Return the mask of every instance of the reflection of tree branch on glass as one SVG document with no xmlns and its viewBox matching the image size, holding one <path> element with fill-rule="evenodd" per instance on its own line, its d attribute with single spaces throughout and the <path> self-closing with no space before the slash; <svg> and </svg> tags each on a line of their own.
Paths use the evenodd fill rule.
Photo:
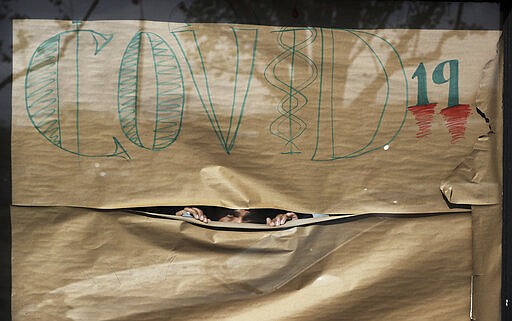
<svg viewBox="0 0 512 321">
<path fill-rule="evenodd" d="M 6 0 L 8 1 L 3 1 L 0 5 L 0 21 L 10 21 L 14 19 L 24 19 L 33 18 L 28 15 L 23 13 L 23 9 L 21 9 L 18 13 L 15 8 L 15 1 Z M 74 15 L 72 7 L 70 10 L 62 0 L 48 0 L 49 4 L 53 6 L 56 11 L 53 13 L 55 19 L 70 20 Z M 4 47 L 3 39 L 0 37 L 0 44 L 1 56 L 0 60 L 3 64 L 5 62 L 12 63 L 12 54 L 9 47 L 5 52 L 3 47 Z M 87 11 L 84 15 L 81 20 L 88 20 L 90 16 L 96 8 L 100 1 L 100 0 L 91 1 Z M 22 76 L 24 74 L 18 74 L 14 75 L 10 74 L 0 81 L 0 89 L 4 88 L 7 85 L 16 77 Z M 36 4 L 30 2 L 30 6 L 40 6 L 41 10 L 47 9 L 47 6 L 41 2 Z M 18 4 L 18 7 L 23 8 L 23 2 L 22 5 Z"/>
<path fill-rule="evenodd" d="M 314 26 L 373 29 L 384 28 L 412 28 L 477 29 L 483 27 L 472 21 L 466 22 L 464 18 L 464 14 L 472 11 L 472 4 L 456 3 L 403 1 L 345 1 L 336 3 L 332 1 L 310 1 L 300 0 L 279 2 L 268 0 L 255 1 L 243 0 L 207 0 L 193 1 L 180 1 L 170 14 L 168 18 L 185 17 L 186 22 L 221 22 L 286 26 Z"/>
<path fill-rule="evenodd" d="M 265 1 L 200 0 L 179 1 L 166 18 L 172 21 L 193 22 L 218 22 L 291 26 L 316 26 L 371 29 L 376 28 L 433 28 L 456 29 L 480 29 L 484 27 L 475 22 L 467 23 L 465 19 L 464 13 L 474 11 L 471 3 L 449 3 L 402 1 L 346 1 L 335 4 L 330 1 L 307 1 L 301 0 L 285 2 Z M 30 7 L 39 8 L 41 12 L 49 12 L 53 18 L 67 20 L 81 16 L 81 20 L 89 20 L 101 5 L 104 11 L 106 7 L 108 12 L 120 9 L 99 0 L 84 1 L 89 5 L 85 10 L 74 10 L 70 2 L 59 0 L 48 0 L 48 2 L 30 2 Z M 13 19 L 20 18 L 33 18 L 24 7 L 29 1 L 19 1 L 5 0 L 0 3 L 0 22 L 7 24 Z M 11 49 L 7 38 L 1 37 L 0 42 L 0 63 L 12 63 Z M 139 19 L 143 19 L 143 8 L 144 4 L 142 0 L 132 0 L 131 4 L 136 8 L 123 8 L 131 17 L 134 11 L 138 13 Z M 13 78 L 21 76 L 9 74 L 5 79 L 0 79 L 0 90 L 9 84 Z M 147 15 L 158 15 L 153 10 L 160 7 L 153 5 L 145 5 Z M 51 6 L 55 11 L 48 11 Z"/>
</svg>

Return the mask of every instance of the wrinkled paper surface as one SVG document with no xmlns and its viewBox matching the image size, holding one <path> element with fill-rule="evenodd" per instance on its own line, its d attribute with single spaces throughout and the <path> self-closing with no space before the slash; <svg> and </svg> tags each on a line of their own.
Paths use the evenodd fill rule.
<svg viewBox="0 0 512 321">
<path fill-rule="evenodd" d="M 440 181 L 451 173 L 472 150 L 477 137 L 489 131 L 487 122 L 477 111 L 477 98 L 486 65 L 496 57 L 499 31 L 388 30 L 345 30 L 214 24 L 185 25 L 161 22 L 97 21 L 74 24 L 64 21 L 16 20 L 14 24 L 13 139 L 13 204 L 18 205 L 76 206 L 102 208 L 191 204 L 246 208 L 278 208 L 308 213 L 441 212 L 449 210 L 439 192 Z"/>
<path fill-rule="evenodd" d="M 185 24 L 145 21 L 93 21 L 15 20 L 13 24 L 12 209 L 13 320 L 22 320 L 460 320 L 499 321 L 501 164 L 502 138 L 500 32 L 470 30 L 348 30 L 323 28 L 214 24 Z M 198 223 L 191 219 L 129 211 L 131 207 L 205 205 L 235 208 L 274 208 L 305 213 L 338 214 L 326 218 L 298 220 L 277 229 L 254 224 Z"/>
<path fill-rule="evenodd" d="M 470 308 L 471 252 L 471 216 L 467 213 L 405 218 L 375 217 L 323 225 L 318 224 L 270 232 L 257 230 L 240 232 L 202 227 L 175 219 L 156 219 L 115 210 L 105 211 L 71 208 L 13 207 L 13 294 L 14 320 L 253 320 L 262 318 L 268 320 L 410 320 L 412 316 L 417 320 L 467 320 Z"/>
</svg>

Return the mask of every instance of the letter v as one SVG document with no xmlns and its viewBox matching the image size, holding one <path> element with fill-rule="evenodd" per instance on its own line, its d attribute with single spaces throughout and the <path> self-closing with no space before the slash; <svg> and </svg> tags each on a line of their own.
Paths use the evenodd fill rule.
<svg viewBox="0 0 512 321">
<path fill-rule="evenodd" d="M 258 29 L 245 29 L 232 27 L 233 36 L 235 41 L 236 49 L 235 79 L 233 91 L 231 111 L 227 130 L 222 128 L 217 117 L 215 109 L 215 105 L 212 97 L 208 75 L 202 53 L 197 39 L 195 30 L 181 27 L 177 29 L 170 30 L 171 35 L 175 38 L 185 60 L 193 82 L 201 103 L 207 115 L 213 129 L 223 148 L 228 155 L 233 149 L 238 132 L 241 123 L 254 70 L 258 33 Z M 185 52 L 184 44 L 193 44 L 199 63 L 192 63 L 189 54 Z M 251 56 L 249 64 L 240 63 L 240 48 L 250 48 Z M 239 36 L 243 33 L 243 37 Z"/>
</svg>

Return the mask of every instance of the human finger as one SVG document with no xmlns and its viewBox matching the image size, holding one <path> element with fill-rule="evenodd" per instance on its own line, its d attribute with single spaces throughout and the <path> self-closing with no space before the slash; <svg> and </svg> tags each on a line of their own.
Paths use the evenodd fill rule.
<svg viewBox="0 0 512 321">
<path fill-rule="evenodd" d="M 283 215 L 283 214 L 279 214 L 275 216 L 273 220 L 274 226 L 279 226 L 283 224 L 286 220 L 285 216 L 284 218 Z"/>
<path fill-rule="evenodd" d="M 207 218 L 203 211 L 201 209 L 197 208 L 194 207 L 193 209 L 195 210 L 198 216 L 198 219 L 204 222 L 207 222 Z"/>
<path fill-rule="evenodd" d="M 297 214 L 296 214 L 293 212 L 289 212 L 287 213 L 286 214 L 287 218 L 290 220 L 297 220 L 298 218 Z"/>
<path fill-rule="evenodd" d="M 204 219 L 204 214 L 202 210 L 198 208 L 192 207 L 186 207 L 185 210 L 186 210 L 197 220 L 203 221 Z"/>
<path fill-rule="evenodd" d="M 289 213 L 282 214 L 278 214 L 274 219 L 277 223 L 277 225 L 284 225 L 287 221 L 292 220 L 297 220 L 298 218 L 298 217 L 295 213 L 291 212 L 287 212 Z"/>
<path fill-rule="evenodd" d="M 275 217 L 273 218 L 267 218 L 267 224 L 270 226 L 274 227 L 279 225 L 279 218 Z"/>
<path fill-rule="evenodd" d="M 211 222 L 211 221 L 207 216 L 202 210 L 198 208 L 192 207 L 191 209 L 193 210 L 196 215 L 197 213 L 197 215 L 196 219 L 201 221 L 205 223 Z"/>
<path fill-rule="evenodd" d="M 282 225 L 286 223 L 287 219 L 288 220 L 292 218 L 289 218 L 288 213 L 284 214 L 280 214 L 276 215 L 272 221 L 273 221 L 276 226 Z"/>
<path fill-rule="evenodd" d="M 184 209 L 179 211 L 175 213 L 175 215 L 180 216 L 184 216 L 186 215 L 191 216 L 195 219 L 201 221 L 205 223 L 211 222 L 211 221 L 204 213 L 201 209 L 193 207 L 185 207 Z"/>
<path fill-rule="evenodd" d="M 193 218 L 198 219 L 198 215 L 196 209 L 191 207 L 186 207 L 185 206 L 184 211 L 193 216 Z"/>
<path fill-rule="evenodd" d="M 202 213 L 204 214 L 201 214 L 200 218 L 202 222 L 207 223 L 211 221 L 206 215 L 207 214 Z"/>
<path fill-rule="evenodd" d="M 180 210 L 175 213 L 176 216 L 183 216 L 189 214 L 187 215 L 191 215 L 190 211 L 189 211 L 185 208 L 181 210 Z"/>
</svg>

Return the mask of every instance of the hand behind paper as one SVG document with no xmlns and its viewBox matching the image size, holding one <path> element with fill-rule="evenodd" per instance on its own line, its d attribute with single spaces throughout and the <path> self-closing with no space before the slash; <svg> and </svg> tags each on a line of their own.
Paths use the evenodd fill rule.
<svg viewBox="0 0 512 321">
<path fill-rule="evenodd" d="M 293 220 L 297 220 L 298 216 L 294 213 L 292 212 L 288 212 L 288 213 L 276 215 L 273 219 L 267 217 L 266 221 L 267 225 L 272 226 L 279 226 L 283 225 L 288 221 Z"/>
<path fill-rule="evenodd" d="M 175 215 L 180 216 L 191 216 L 197 220 L 207 223 L 211 221 L 203 212 L 201 209 L 193 207 L 185 207 L 184 209 L 179 211 L 175 213 Z"/>
</svg>

